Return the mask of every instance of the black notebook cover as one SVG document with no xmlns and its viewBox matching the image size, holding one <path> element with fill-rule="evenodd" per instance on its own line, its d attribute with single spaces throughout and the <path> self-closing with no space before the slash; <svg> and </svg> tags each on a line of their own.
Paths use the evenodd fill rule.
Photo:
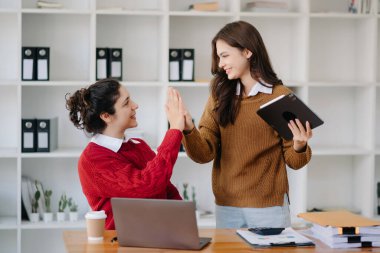
<svg viewBox="0 0 380 253">
<path fill-rule="evenodd" d="M 258 115 L 278 132 L 280 136 L 287 140 L 293 139 L 293 135 L 291 131 L 288 126 L 288 122 L 297 118 L 300 120 L 305 128 L 306 130 L 306 121 L 309 122 L 312 129 L 321 125 L 324 123 L 318 116 L 293 93 L 291 93 L 276 98 L 261 106 L 257 113 Z"/>
</svg>

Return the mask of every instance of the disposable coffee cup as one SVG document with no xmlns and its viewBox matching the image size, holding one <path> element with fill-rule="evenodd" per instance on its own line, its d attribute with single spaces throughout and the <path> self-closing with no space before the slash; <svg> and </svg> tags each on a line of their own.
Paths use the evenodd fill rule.
<svg viewBox="0 0 380 253">
<path fill-rule="evenodd" d="M 102 211 L 93 211 L 87 212 L 85 216 L 86 220 L 87 232 L 87 236 L 89 241 L 102 241 L 103 239 L 104 230 L 105 224 L 105 220 L 107 216 L 104 210 L 100 210 Z"/>
</svg>

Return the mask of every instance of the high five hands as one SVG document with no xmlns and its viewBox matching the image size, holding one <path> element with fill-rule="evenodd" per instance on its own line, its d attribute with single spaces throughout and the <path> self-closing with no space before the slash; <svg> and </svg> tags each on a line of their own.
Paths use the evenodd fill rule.
<svg viewBox="0 0 380 253">
<path fill-rule="evenodd" d="M 170 128 L 172 129 L 176 129 L 188 131 L 192 130 L 194 127 L 194 123 L 192 122 L 192 118 L 190 114 L 186 108 L 181 97 L 179 93 L 176 89 L 170 87 L 168 88 L 167 97 L 167 101 L 165 106 L 166 110 L 166 113 L 170 124 Z"/>
<path fill-rule="evenodd" d="M 312 132 L 309 121 L 306 122 L 306 130 L 300 121 L 299 119 L 295 119 L 294 121 L 292 120 L 288 123 L 288 127 L 289 127 L 293 135 L 293 147 L 295 151 L 300 152 L 304 151 L 307 144 L 307 142 L 312 136 Z"/>
</svg>

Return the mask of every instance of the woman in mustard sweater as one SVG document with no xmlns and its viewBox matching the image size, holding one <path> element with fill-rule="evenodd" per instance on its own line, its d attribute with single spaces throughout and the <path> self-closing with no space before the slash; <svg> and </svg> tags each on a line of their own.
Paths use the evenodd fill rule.
<svg viewBox="0 0 380 253">
<path fill-rule="evenodd" d="M 288 141 L 280 137 L 276 131 L 259 117 L 256 112 L 261 105 L 283 94 L 287 94 L 292 91 L 284 86 L 273 70 L 263 41 L 258 31 L 251 24 L 241 21 L 228 24 L 219 31 L 212 41 L 212 73 L 214 77 L 211 82 L 211 95 L 208 100 L 199 124 L 199 130 L 195 127 L 188 112 L 185 115 L 186 120 L 183 143 L 188 156 L 197 163 L 206 163 L 213 160 L 212 184 L 216 205 L 216 224 L 218 228 L 261 227 L 290 227 L 289 200 L 289 189 L 286 169 L 286 165 L 293 169 L 299 169 L 306 165 L 311 158 L 311 150 L 307 143 L 312 136 L 312 131 L 308 122 L 305 128 L 298 119 L 289 122 L 289 127 L 293 134 L 293 140 Z"/>
</svg>

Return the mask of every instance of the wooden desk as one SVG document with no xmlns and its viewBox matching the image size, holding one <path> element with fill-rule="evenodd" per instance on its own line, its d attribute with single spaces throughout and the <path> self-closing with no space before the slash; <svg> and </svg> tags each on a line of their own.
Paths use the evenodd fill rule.
<svg viewBox="0 0 380 253">
<path fill-rule="evenodd" d="M 270 252 L 302 253 L 307 252 L 311 253 L 314 252 L 380 252 L 380 248 L 368 248 L 346 249 L 332 249 L 317 241 L 316 243 L 316 247 L 290 247 L 258 249 L 251 247 L 238 236 L 235 229 L 201 229 L 199 232 L 201 237 L 213 237 L 212 242 L 201 251 L 199 252 L 225 253 L 229 252 L 233 253 Z M 111 243 L 111 239 L 116 235 L 116 231 L 112 230 L 106 231 L 104 241 L 100 243 L 88 243 L 85 229 L 80 231 L 64 231 L 64 240 L 67 252 L 70 253 L 121 253 L 126 252 L 131 253 L 138 252 L 142 253 L 153 252 L 158 252 L 162 253 L 169 252 L 189 252 L 194 253 L 199 251 L 178 250 L 143 248 L 123 247 L 119 247 L 117 242 L 115 243 Z"/>
</svg>

